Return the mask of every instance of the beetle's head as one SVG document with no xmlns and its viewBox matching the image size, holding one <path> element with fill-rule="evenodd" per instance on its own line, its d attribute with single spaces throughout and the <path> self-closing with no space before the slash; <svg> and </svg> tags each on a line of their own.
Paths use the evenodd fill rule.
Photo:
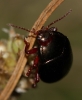
<svg viewBox="0 0 82 100">
<path fill-rule="evenodd" d="M 56 28 L 54 27 L 49 28 L 51 29 L 47 29 L 43 30 L 43 29 L 38 31 L 37 40 L 43 42 L 45 42 L 49 40 L 53 35 L 53 31 L 56 31 Z"/>
</svg>

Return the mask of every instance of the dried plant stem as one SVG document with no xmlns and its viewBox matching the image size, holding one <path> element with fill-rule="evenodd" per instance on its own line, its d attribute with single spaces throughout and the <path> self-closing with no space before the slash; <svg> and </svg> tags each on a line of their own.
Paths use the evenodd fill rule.
<svg viewBox="0 0 82 100">
<path fill-rule="evenodd" d="M 12 75 L 7 84 L 5 88 L 0 95 L 0 100 L 8 100 L 8 98 L 9 98 L 17 83 L 22 73 L 24 68 L 27 61 L 27 58 L 26 60 L 24 49 L 23 49 L 21 53 L 20 57 L 16 65 L 16 67 Z M 35 23 L 32 28 L 34 28 L 36 31 L 41 29 L 41 28 L 45 22 L 51 14 L 64 0 L 52 0 L 44 10 L 41 14 L 38 19 Z M 30 42 L 30 46 L 29 49 L 31 49 L 32 48 L 35 41 L 35 39 L 31 37 L 30 37 L 26 39 L 28 40 L 26 41 Z M 29 33 L 30 36 L 32 33 Z"/>
</svg>

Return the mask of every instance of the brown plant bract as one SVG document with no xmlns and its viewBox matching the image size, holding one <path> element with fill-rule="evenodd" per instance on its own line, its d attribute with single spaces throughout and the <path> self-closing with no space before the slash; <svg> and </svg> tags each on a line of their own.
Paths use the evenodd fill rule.
<svg viewBox="0 0 82 100">
<path fill-rule="evenodd" d="M 9 80 L 6 86 L 0 95 L 0 100 L 8 100 L 8 99 L 10 96 L 15 87 L 19 80 L 20 76 L 21 76 L 24 69 L 25 65 L 27 61 L 27 57 L 26 59 L 25 54 L 24 49 L 23 49 L 20 56 L 18 61 L 16 65 L 16 67 L 13 73 L 12 74 L 11 78 Z M 48 5 L 43 11 L 37 20 L 34 24 L 32 28 L 33 30 L 33 27 L 36 31 L 41 29 L 41 28 L 44 24 L 48 18 L 52 13 L 64 0 L 52 0 Z M 35 41 L 35 38 L 30 37 L 26 39 L 28 40 L 26 41 L 30 42 L 30 45 L 29 49 L 31 49 L 32 48 Z M 29 35 L 32 35 L 32 33 L 29 33 Z"/>
</svg>

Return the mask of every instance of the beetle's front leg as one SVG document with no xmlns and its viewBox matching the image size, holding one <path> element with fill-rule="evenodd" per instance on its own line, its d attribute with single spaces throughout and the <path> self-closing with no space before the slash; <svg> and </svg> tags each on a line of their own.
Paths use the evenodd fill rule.
<svg viewBox="0 0 82 100">
<path fill-rule="evenodd" d="M 28 49 L 30 45 L 30 43 L 26 41 L 26 38 L 24 38 L 24 41 L 26 45 L 25 48 L 25 53 L 28 54 L 33 54 L 37 53 L 38 49 L 37 51 L 37 48 L 33 48 L 29 50 Z"/>
</svg>

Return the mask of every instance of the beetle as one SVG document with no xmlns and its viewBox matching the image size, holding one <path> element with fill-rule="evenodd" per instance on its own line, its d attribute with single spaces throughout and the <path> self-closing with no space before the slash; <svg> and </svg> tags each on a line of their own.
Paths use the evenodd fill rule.
<svg viewBox="0 0 82 100">
<path fill-rule="evenodd" d="M 37 53 L 37 55 L 34 59 L 34 63 L 33 66 L 31 66 L 27 73 L 27 75 L 28 77 L 33 69 L 34 69 L 36 70 L 35 75 L 35 82 L 34 86 L 39 80 L 39 76 L 40 78 L 43 82 L 50 83 L 52 83 L 57 81 L 63 78 L 69 71 L 71 67 L 73 58 L 72 51 L 69 39 L 63 34 L 60 31 L 59 33 L 55 27 L 50 27 L 50 26 L 67 16 L 71 11 L 70 9 L 70 11 L 65 14 L 65 15 L 51 23 L 46 27 L 42 27 L 40 31 L 39 29 L 36 33 L 34 29 L 32 30 L 34 31 L 30 31 L 24 28 L 19 27 L 12 24 L 10 25 L 17 28 L 18 28 L 34 33 L 35 36 L 36 34 L 36 41 L 37 47 L 35 48 L 30 49 L 32 50 L 28 50 L 28 48 L 30 44 L 30 43 L 26 41 L 26 37 L 24 40 L 25 44 L 26 44 L 25 49 L 25 54 L 33 54 Z"/>
</svg>

